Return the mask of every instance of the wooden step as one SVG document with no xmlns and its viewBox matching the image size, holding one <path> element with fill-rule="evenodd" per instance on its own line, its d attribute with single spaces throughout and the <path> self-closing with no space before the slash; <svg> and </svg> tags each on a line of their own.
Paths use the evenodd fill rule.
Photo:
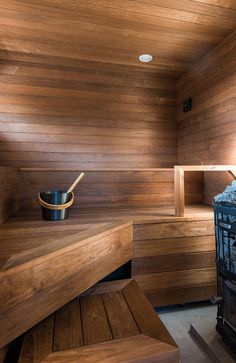
<svg viewBox="0 0 236 363">
<path fill-rule="evenodd" d="M 132 222 L 119 222 L 102 224 L 101 226 L 91 227 L 81 232 L 79 222 L 71 232 L 65 227 L 72 222 L 63 221 L 50 225 L 44 221 L 41 227 L 29 226 L 29 232 L 25 225 L 21 226 L 23 230 L 19 238 L 19 244 L 24 244 L 24 236 L 41 239 L 41 244 L 35 247 L 26 249 L 10 256 L 0 269 L 0 322 L 0 349 L 17 337 L 35 325 L 121 266 L 133 258 L 133 227 Z M 45 241 L 41 235 L 42 229 L 46 227 L 50 239 Z M 5 243 L 1 244 L 1 249 L 5 249 L 3 245 L 10 249 L 10 242 L 6 239 Z M 8 233 L 8 224 L 5 224 L 5 233 Z M 58 232 L 61 232 L 61 237 L 58 237 Z M 65 232 L 59 228 L 66 228 Z M 18 230 L 13 231 L 16 235 Z"/>
<path fill-rule="evenodd" d="M 18 363 L 69 362 L 93 363 L 98 362 L 149 362 L 178 363 L 178 349 L 174 341 L 143 293 L 134 280 L 121 280 L 119 281 L 101 283 L 89 290 L 80 297 L 75 299 L 52 315 L 37 325 L 24 335 L 22 347 Z"/>
</svg>

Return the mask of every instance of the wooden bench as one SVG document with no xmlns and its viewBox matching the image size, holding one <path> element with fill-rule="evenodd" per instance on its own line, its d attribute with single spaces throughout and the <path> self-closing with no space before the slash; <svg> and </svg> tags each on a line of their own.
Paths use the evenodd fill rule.
<svg viewBox="0 0 236 363">
<path fill-rule="evenodd" d="M 99 284 L 71 302 L 37 325 L 24 335 L 22 346 L 18 363 L 54 363 L 73 362 L 88 363 L 101 362 L 105 363 L 120 362 L 166 362 L 174 363 L 179 361 L 177 348 L 176 344 L 155 312 L 145 296 L 134 280 L 119 280 L 121 281 L 105 282 Z"/>
<path fill-rule="evenodd" d="M 107 223 L 100 226 L 95 224 L 79 224 L 77 219 L 71 219 L 67 221 L 55 222 L 51 224 L 44 221 L 33 222 L 17 223 L 12 228 L 11 223 L 2 224 L 0 240 L 0 263 L 2 255 L 3 265 L 0 264 L 0 349 L 29 329 L 82 293 L 102 279 L 133 258 L 133 227 L 132 222 L 125 222 Z"/>
</svg>

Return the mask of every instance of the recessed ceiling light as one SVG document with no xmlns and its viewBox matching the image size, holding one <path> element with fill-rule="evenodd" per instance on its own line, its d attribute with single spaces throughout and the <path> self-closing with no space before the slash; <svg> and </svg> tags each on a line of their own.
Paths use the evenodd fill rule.
<svg viewBox="0 0 236 363">
<path fill-rule="evenodd" d="M 144 54 L 139 56 L 139 61 L 145 63 L 151 62 L 153 60 L 153 56 L 149 54 Z"/>
</svg>

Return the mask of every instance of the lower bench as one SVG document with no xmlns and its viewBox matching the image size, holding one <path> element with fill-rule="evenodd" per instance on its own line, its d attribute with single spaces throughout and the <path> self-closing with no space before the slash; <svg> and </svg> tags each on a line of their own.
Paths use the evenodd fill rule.
<svg viewBox="0 0 236 363">
<path fill-rule="evenodd" d="M 56 363 L 71 362 L 91 363 L 100 362 L 106 363 L 119 362 L 166 362 L 177 363 L 179 353 L 176 344 L 143 293 L 134 280 L 122 280 L 118 281 L 100 283 L 83 294 L 34 327 L 24 335 L 22 346 L 18 363 Z"/>
</svg>

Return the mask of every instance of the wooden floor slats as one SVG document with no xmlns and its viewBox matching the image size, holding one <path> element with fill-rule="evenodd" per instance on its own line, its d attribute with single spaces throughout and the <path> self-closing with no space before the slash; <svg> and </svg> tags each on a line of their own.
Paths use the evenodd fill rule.
<svg viewBox="0 0 236 363">
<path fill-rule="evenodd" d="M 26 363 L 30 362 L 35 363 L 39 363 L 43 361 L 48 355 L 52 353 L 53 340 L 54 324 L 54 318 L 55 317 L 51 316 L 45 320 L 44 320 L 30 330 L 24 338 L 23 342 L 20 356 L 19 363 Z"/>
<path fill-rule="evenodd" d="M 53 351 L 58 351 L 71 348 L 77 347 L 83 345 L 83 339 L 81 317 L 80 306 L 77 298 L 56 312 L 55 318 L 54 333 L 53 347 Z"/>
<path fill-rule="evenodd" d="M 94 295 L 92 296 L 81 297 L 81 302 L 80 300 L 81 308 L 82 324 L 83 328 L 84 342 L 85 345 L 98 343 L 113 339 L 109 324 L 107 316 L 101 295 Z"/>
<path fill-rule="evenodd" d="M 116 291 L 108 293 L 102 295 L 103 300 L 106 311 L 108 317 L 111 330 L 114 339 L 118 339 L 136 335 L 140 333 L 139 329 L 121 291 Z M 121 324 L 122 321 L 125 321 L 125 324 Z"/>
</svg>

